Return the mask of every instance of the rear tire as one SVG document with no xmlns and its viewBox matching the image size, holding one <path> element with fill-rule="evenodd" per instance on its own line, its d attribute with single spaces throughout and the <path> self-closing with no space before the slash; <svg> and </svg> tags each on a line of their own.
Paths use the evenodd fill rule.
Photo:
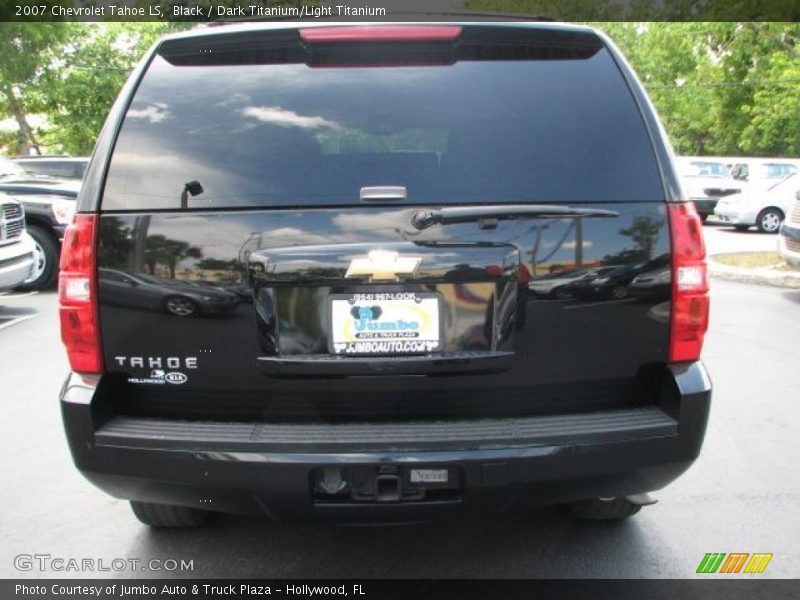
<svg viewBox="0 0 800 600">
<path fill-rule="evenodd" d="M 179 528 L 196 527 L 205 523 L 212 513 L 203 510 L 179 506 L 130 501 L 131 508 L 139 521 L 148 526 L 159 528 Z"/>
<path fill-rule="evenodd" d="M 757 229 L 764 233 L 777 233 L 784 218 L 784 214 L 778 209 L 773 207 L 769 207 L 760 212 L 756 220 Z"/>
<path fill-rule="evenodd" d="M 168 313 L 176 316 L 185 318 L 195 316 L 200 312 L 198 303 L 184 296 L 176 296 L 168 296 L 163 302 L 163 308 Z"/>
<path fill-rule="evenodd" d="M 623 497 L 616 497 L 609 499 L 595 499 L 570 503 L 568 507 L 574 516 L 580 519 L 591 520 L 621 520 L 634 515 L 641 510 L 641 505 L 634 504 Z"/>
<path fill-rule="evenodd" d="M 48 230 L 42 227 L 30 224 L 26 229 L 36 243 L 36 264 L 34 268 L 34 278 L 20 285 L 18 289 L 23 291 L 44 290 L 54 287 L 58 272 L 58 266 L 60 254 L 60 248 L 58 243 Z"/>
<path fill-rule="evenodd" d="M 750 228 L 750 226 L 748 225 L 735 225 L 734 228 L 737 231 L 748 231 Z"/>
<path fill-rule="evenodd" d="M 624 299 L 628 297 L 629 293 L 629 289 L 625 285 L 620 285 L 614 287 L 611 291 L 611 298 L 619 300 Z"/>
</svg>

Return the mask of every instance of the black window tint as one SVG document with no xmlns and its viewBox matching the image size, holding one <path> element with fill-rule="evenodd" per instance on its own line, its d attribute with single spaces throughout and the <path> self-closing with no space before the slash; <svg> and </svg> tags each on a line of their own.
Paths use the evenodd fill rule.
<svg viewBox="0 0 800 600">
<path fill-rule="evenodd" d="M 104 210 L 179 208 L 182 194 L 192 208 L 358 204 L 360 187 L 399 184 L 407 188 L 408 203 L 624 201 L 628 200 L 663 201 L 663 191 L 654 156 L 641 116 L 614 61 L 604 48 L 589 57 L 558 60 L 461 61 L 448 66 L 310 68 L 307 64 L 199 66 L 175 66 L 157 55 L 138 89 L 125 118 L 111 162 L 103 202 Z"/>
</svg>

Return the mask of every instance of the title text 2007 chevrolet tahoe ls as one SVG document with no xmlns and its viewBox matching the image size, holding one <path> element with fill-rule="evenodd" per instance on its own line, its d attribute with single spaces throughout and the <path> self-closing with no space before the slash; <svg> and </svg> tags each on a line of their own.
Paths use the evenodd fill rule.
<svg viewBox="0 0 800 600">
<path fill-rule="evenodd" d="M 592 29 L 554 24 L 447 24 L 358 25 L 252 24 L 211 28 L 170 36 L 156 45 L 135 71 L 107 120 L 80 194 L 78 214 L 66 234 L 60 275 L 61 330 L 73 370 L 60 393 L 64 421 L 75 464 L 91 482 L 114 496 L 129 499 L 138 518 L 154 526 L 198 525 L 213 511 L 266 515 L 277 520 L 313 516 L 340 521 L 408 521 L 450 513 L 476 514 L 546 503 L 566 503 L 583 518 L 623 518 L 648 502 L 646 493 L 666 485 L 686 470 L 701 450 L 712 388 L 699 358 L 709 311 L 701 223 L 679 187 L 668 142 L 643 89 L 612 43 Z M 580 280 L 584 295 L 541 293 L 537 280 Z M 611 278 L 617 268 L 632 276 Z"/>
</svg>

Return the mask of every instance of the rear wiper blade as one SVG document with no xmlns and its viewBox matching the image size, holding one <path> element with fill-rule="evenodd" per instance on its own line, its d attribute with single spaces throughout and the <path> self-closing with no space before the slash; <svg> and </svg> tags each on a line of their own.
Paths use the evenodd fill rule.
<svg viewBox="0 0 800 600">
<path fill-rule="evenodd" d="M 450 224 L 487 221 L 486 225 L 491 226 L 498 220 L 536 219 L 543 218 L 605 218 L 618 217 L 619 213 L 615 211 L 599 209 L 579 208 L 560 205 L 485 205 L 466 207 L 451 207 L 419 212 L 412 217 L 412 223 L 414 227 L 420 230 L 428 228 L 436 224 L 446 225 Z"/>
</svg>

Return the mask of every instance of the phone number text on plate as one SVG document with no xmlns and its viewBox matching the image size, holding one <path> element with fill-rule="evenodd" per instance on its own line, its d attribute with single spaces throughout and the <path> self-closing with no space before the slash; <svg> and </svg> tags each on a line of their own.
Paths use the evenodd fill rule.
<svg viewBox="0 0 800 600">
<path fill-rule="evenodd" d="M 420 299 L 415 292 L 387 292 L 383 293 L 354 293 L 350 301 L 355 302 L 365 301 L 369 302 L 374 301 L 390 301 L 394 300 L 413 301 L 420 301 Z"/>
</svg>

